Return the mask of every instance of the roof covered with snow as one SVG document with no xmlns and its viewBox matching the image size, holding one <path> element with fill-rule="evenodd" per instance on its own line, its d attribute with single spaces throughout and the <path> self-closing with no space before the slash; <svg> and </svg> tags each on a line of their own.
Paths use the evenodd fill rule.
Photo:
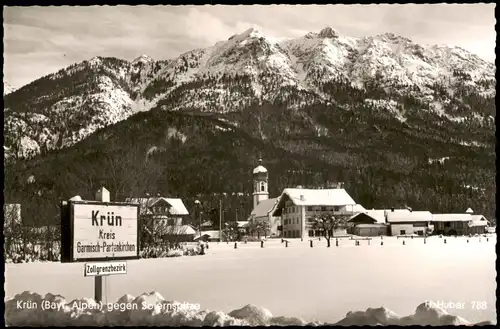
<svg viewBox="0 0 500 329">
<path fill-rule="evenodd" d="M 376 222 L 381 223 L 385 223 L 386 221 L 386 210 L 382 209 L 374 209 L 370 210 L 367 210 L 365 213 L 376 220 Z"/>
<path fill-rule="evenodd" d="M 249 222 L 247 221 L 237 221 L 238 227 L 240 228 L 244 228 L 248 227 Z"/>
<path fill-rule="evenodd" d="M 255 168 L 254 167 L 253 174 L 263 173 L 267 173 L 268 172 L 266 168 L 263 166 L 262 165 L 262 160 L 260 157 L 258 161 L 259 165 Z"/>
<path fill-rule="evenodd" d="M 274 210 L 273 216 L 280 216 L 287 200 L 291 200 L 295 206 L 353 206 L 358 205 L 344 189 L 313 189 L 291 188 L 285 188 L 283 191 L 275 211 Z"/>
<path fill-rule="evenodd" d="M 250 215 L 250 217 L 257 218 L 264 217 L 268 217 L 269 214 L 277 204 L 279 200 L 279 198 L 272 198 L 270 199 L 264 200 L 260 202 L 259 203 L 253 210 Z"/>
<path fill-rule="evenodd" d="M 362 206 L 363 205 L 357 204 L 351 207 L 349 208 L 351 208 L 353 212 L 358 213 L 362 212 L 366 212 L 366 209 Z"/>
<path fill-rule="evenodd" d="M 401 223 L 424 222 L 431 222 L 433 217 L 429 211 L 417 211 L 409 212 L 411 211 L 406 212 L 402 211 L 388 211 L 387 214 L 387 223 Z"/>
<path fill-rule="evenodd" d="M 473 210 L 469 207 L 466 211 L 466 213 L 473 213 Z"/>
<path fill-rule="evenodd" d="M 470 227 L 475 227 L 488 226 L 488 222 L 487 221 L 479 220 L 473 220 L 468 223 L 469 228 Z"/>
<path fill-rule="evenodd" d="M 378 224 L 385 223 L 385 217 L 382 210 L 382 214 L 380 216 L 380 213 L 375 213 L 375 216 L 371 215 L 373 214 L 373 211 L 370 212 L 366 211 L 364 212 L 359 212 L 350 217 L 348 221 L 351 221 L 361 215 L 365 215 L 373 219 L 374 223 L 380 223 Z"/>
<path fill-rule="evenodd" d="M 140 210 L 141 214 L 151 214 L 151 209 L 157 203 L 161 200 L 165 201 L 169 206 L 169 213 L 172 215 L 189 215 L 189 213 L 181 199 L 175 198 L 153 197 L 149 198 L 127 198 L 126 202 L 134 203 L 138 203 L 140 206 Z"/>
<path fill-rule="evenodd" d="M 207 236 L 212 239 L 219 239 L 220 235 L 218 234 L 221 233 L 217 230 L 211 230 L 209 231 L 203 231 L 201 232 L 201 236 Z M 195 240 L 199 239 L 200 237 L 198 233 L 196 234 Z"/>
<path fill-rule="evenodd" d="M 192 227 L 189 225 L 180 225 L 178 226 L 174 225 L 170 225 L 166 226 L 159 226 L 155 228 L 155 233 L 157 233 L 165 235 L 192 235 L 196 234 L 196 230 Z"/>
<path fill-rule="evenodd" d="M 376 228 L 387 227 L 387 225 L 383 223 L 376 223 L 372 224 L 359 224 L 355 226 L 358 228 Z"/>
<path fill-rule="evenodd" d="M 254 174 L 261 173 L 266 173 L 268 172 L 266 168 L 261 165 L 260 165 L 255 168 L 254 168 L 253 172 Z"/>
<path fill-rule="evenodd" d="M 432 221 L 437 222 L 467 222 L 472 220 L 473 219 L 471 215 L 469 214 L 432 214 L 433 218 Z"/>
<path fill-rule="evenodd" d="M 473 221 L 487 221 L 487 219 L 482 215 L 471 215 Z"/>
</svg>

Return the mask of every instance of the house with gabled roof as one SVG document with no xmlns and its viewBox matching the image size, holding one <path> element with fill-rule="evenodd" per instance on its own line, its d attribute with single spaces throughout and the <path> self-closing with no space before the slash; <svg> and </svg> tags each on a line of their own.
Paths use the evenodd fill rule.
<svg viewBox="0 0 500 329">
<path fill-rule="evenodd" d="M 187 236 L 180 240 L 190 240 L 194 237 L 193 228 L 187 225 L 186 220 L 189 215 L 189 213 L 181 199 L 177 198 L 169 198 L 158 196 L 156 197 L 134 198 L 127 198 L 124 202 L 139 204 L 140 218 L 142 225 L 146 227 L 148 232 L 152 234 L 164 236 Z"/>
<path fill-rule="evenodd" d="M 468 213 L 461 214 L 459 213 L 451 213 L 447 214 L 433 214 L 432 223 L 434 226 L 434 234 L 455 235 L 463 235 L 467 234 L 469 224 L 472 220 L 472 215 Z"/>
<path fill-rule="evenodd" d="M 347 220 L 348 226 L 347 233 L 359 236 L 379 236 L 388 234 L 388 226 L 385 219 L 384 210 L 382 210 L 382 213 L 378 212 L 370 211 L 366 210 L 361 212 L 357 212 L 353 215 Z"/>
<path fill-rule="evenodd" d="M 472 209 L 468 208 L 465 213 L 445 214 L 433 214 L 433 222 L 435 234 L 454 235 L 481 234 L 487 232 L 490 222 L 482 215 L 474 215 Z"/>
<path fill-rule="evenodd" d="M 432 221 L 433 218 L 431 213 L 428 211 L 414 211 L 410 210 L 406 211 L 397 211 L 394 209 L 392 209 L 386 213 L 386 218 L 387 222 L 390 226 L 390 233 L 392 236 L 405 235 L 411 235 L 415 234 L 420 235 L 425 235 L 433 230 Z"/>
<path fill-rule="evenodd" d="M 283 227 L 283 237 L 290 238 L 306 238 L 309 236 L 322 236 L 321 229 L 315 227 L 311 219 L 324 214 L 329 214 L 338 217 L 344 217 L 346 220 L 354 214 L 354 212 L 361 209 L 359 206 L 343 188 L 329 189 L 306 189 L 299 187 L 295 188 L 285 188 L 280 196 L 272 215 L 277 217 L 280 216 Z M 333 235 L 334 232 L 328 232 Z"/>
<path fill-rule="evenodd" d="M 177 198 L 167 198 L 159 196 L 158 197 L 136 198 L 128 198 L 124 201 L 131 203 L 138 203 L 140 210 L 140 216 L 148 216 L 154 219 L 169 219 L 172 224 L 176 224 L 180 225 L 179 221 L 189 215 L 189 213 L 181 199 Z"/>
</svg>

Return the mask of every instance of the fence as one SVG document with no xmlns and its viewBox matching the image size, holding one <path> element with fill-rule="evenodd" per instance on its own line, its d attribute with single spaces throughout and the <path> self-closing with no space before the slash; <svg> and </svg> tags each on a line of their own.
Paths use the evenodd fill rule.
<svg viewBox="0 0 500 329">
<path fill-rule="evenodd" d="M 37 261 L 60 261 L 61 255 L 60 229 L 58 226 L 37 228 L 17 226 L 15 227 L 4 228 L 4 257 L 6 262 L 21 263 Z M 139 254 L 141 258 L 152 258 L 173 257 L 187 255 L 196 255 L 200 254 L 199 243 L 195 242 L 180 241 L 174 237 L 171 239 L 154 239 L 157 241 L 145 241 L 141 243 Z"/>
<path fill-rule="evenodd" d="M 57 227 L 43 228 L 38 228 L 18 226 L 4 228 L 4 257 L 7 262 L 27 262 L 36 260 L 47 261 L 60 261 L 60 251 L 61 247 L 60 242 L 60 234 Z"/>
</svg>

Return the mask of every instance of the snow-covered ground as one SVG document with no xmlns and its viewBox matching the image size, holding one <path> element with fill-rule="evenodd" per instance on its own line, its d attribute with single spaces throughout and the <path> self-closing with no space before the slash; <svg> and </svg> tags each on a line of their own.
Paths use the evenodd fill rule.
<svg viewBox="0 0 500 329">
<path fill-rule="evenodd" d="M 450 303 L 462 303 L 462 308 L 445 310 L 474 323 L 485 321 L 496 321 L 496 302 L 495 237 L 472 237 L 467 244 L 466 238 L 442 238 L 436 237 L 428 238 L 425 245 L 422 238 L 405 238 L 405 245 L 394 237 L 384 237 L 382 247 L 380 238 L 375 238 L 369 243 L 361 240 L 361 246 L 355 246 L 353 240 L 341 239 L 338 248 L 333 240 L 332 247 L 327 248 L 325 239 L 314 241 L 314 247 L 310 248 L 308 241 L 290 240 L 288 248 L 278 240 L 268 240 L 262 249 L 259 243 L 238 244 L 238 248 L 234 250 L 234 243 L 211 243 L 206 256 L 135 260 L 128 262 L 128 274 L 108 277 L 103 281 L 107 299 L 103 302 L 114 302 L 127 293 L 137 297 L 145 291 L 157 291 L 167 300 L 200 304 L 201 308 L 228 312 L 248 304 L 258 305 L 271 311 L 274 315 L 299 317 L 308 322 L 315 321 L 338 322 L 349 312 L 384 307 L 402 315 L 414 314 L 416 306 L 426 301 Z M 43 295 L 48 293 L 61 294 L 69 301 L 93 296 L 94 279 L 83 277 L 83 264 L 37 263 L 22 264 L 6 264 L 5 293 L 8 298 L 28 290 Z"/>
</svg>

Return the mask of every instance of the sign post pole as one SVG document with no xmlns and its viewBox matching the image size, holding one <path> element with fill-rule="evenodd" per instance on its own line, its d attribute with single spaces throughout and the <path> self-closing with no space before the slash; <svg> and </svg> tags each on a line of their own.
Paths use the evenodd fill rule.
<svg viewBox="0 0 500 329">
<path fill-rule="evenodd" d="M 98 303 L 102 302 L 103 298 L 103 276 L 97 275 L 96 277 L 95 275 L 94 297 L 95 301 Z M 97 191 L 95 197 L 96 201 L 106 202 L 110 202 L 110 194 L 108 190 L 104 187 L 101 187 L 101 189 Z"/>
</svg>

